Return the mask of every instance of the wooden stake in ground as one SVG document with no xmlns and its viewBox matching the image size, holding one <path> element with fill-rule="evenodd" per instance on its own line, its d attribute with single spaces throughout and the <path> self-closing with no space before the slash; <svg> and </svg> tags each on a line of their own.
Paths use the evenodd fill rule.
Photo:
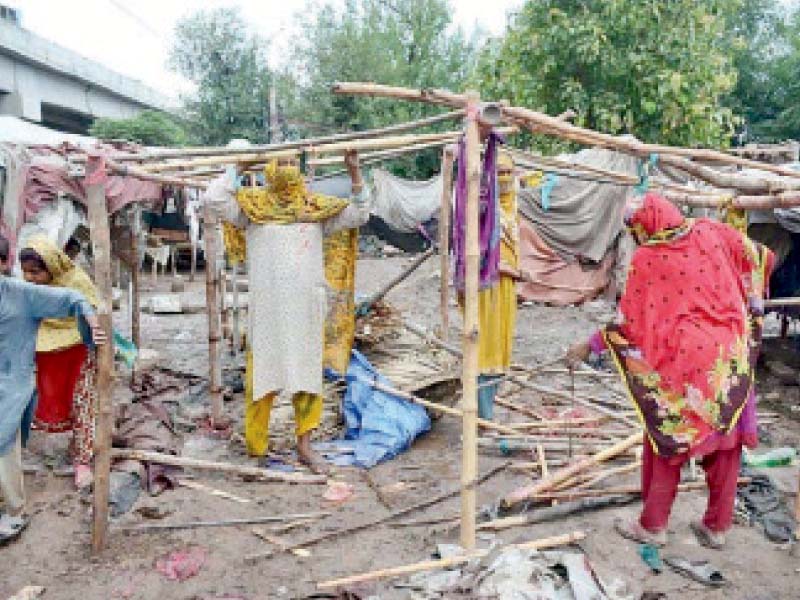
<svg viewBox="0 0 800 600">
<path fill-rule="evenodd" d="M 95 441 L 92 549 L 96 554 L 106 546 L 108 526 L 108 500 L 109 496 L 110 456 L 113 424 L 112 411 L 112 397 L 114 361 L 112 318 L 111 249 L 109 218 L 105 194 L 106 173 L 104 163 L 98 158 L 88 161 L 86 167 L 86 182 L 88 210 L 98 301 L 97 314 L 100 325 L 106 333 L 107 343 L 97 349 L 97 413 L 95 427 Z"/>
<path fill-rule="evenodd" d="M 217 220 L 216 215 L 206 203 L 204 211 L 204 232 L 206 275 L 206 306 L 208 318 L 209 384 L 209 391 L 211 403 L 211 420 L 213 424 L 220 423 L 222 416 L 223 402 L 222 397 L 220 351 L 220 307 L 217 295 L 218 288 L 217 249 Z"/>
<path fill-rule="evenodd" d="M 469 92 L 466 125 L 466 165 L 459 165 L 460 170 L 466 168 L 467 180 L 466 227 L 465 236 L 465 272 L 462 395 L 463 416 L 462 423 L 462 460 L 461 481 L 463 487 L 475 479 L 477 471 L 477 389 L 479 342 L 480 331 L 478 303 L 480 257 L 479 234 L 479 201 L 481 172 L 480 157 L 480 139 L 478 121 L 479 95 L 474 92 Z M 462 491 L 461 514 L 461 546 L 468 550 L 475 548 L 476 508 L 476 491 L 466 488 Z"/>
<path fill-rule="evenodd" d="M 140 319 L 141 315 L 140 296 L 140 274 L 139 251 L 139 239 L 141 228 L 141 218 L 140 220 L 141 209 L 137 204 L 132 211 L 131 243 L 130 247 L 131 259 L 130 270 L 132 290 L 131 325 L 131 334 L 133 343 L 138 350 L 141 346 L 141 334 Z"/>
<path fill-rule="evenodd" d="M 317 589 L 327 589 L 393 577 L 397 577 L 424 571 L 443 569 L 468 562 L 475 558 L 480 558 L 489 554 L 490 550 L 474 550 L 461 555 L 442 559 L 424 561 L 408 565 L 377 570 L 339 579 L 322 582 L 317 585 Z M 585 539 L 585 534 L 579 530 L 572 533 L 522 543 L 509 545 L 507 549 L 534 550 L 540 550 L 568 545 Z"/>
<path fill-rule="evenodd" d="M 454 153 L 451 147 L 447 146 L 443 149 L 441 170 L 442 176 L 442 193 L 439 226 L 440 279 L 440 337 L 446 341 L 448 337 L 449 327 L 449 243 L 451 227 L 450 221 L 452 194 L 452 181 Z"/>
</svg>

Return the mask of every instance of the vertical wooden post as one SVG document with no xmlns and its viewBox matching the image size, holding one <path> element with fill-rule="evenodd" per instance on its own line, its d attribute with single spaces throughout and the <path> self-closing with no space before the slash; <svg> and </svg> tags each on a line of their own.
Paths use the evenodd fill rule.
<svg viewBox="0 0 800 600">
<path fill-rule="evenodd" d="M 131 244 L 130 251 L 132 260 L 130 273 L 131 277 L 132 298 L 131 299 L 131 331 L 132 341 L 138 350 L 141 346 L 141 339 L 140 318 L 141 314 L 140 299 L 140 272 L 139 251 L 139 239 L 141 231 L 141 223 L 140 219 L 141 209 L 137 204 L 133 209 L 131 233 Z"/>
<path fill-rule="evenodd" d="M 461 521 L 460 543 L 466 549 L 473 549 L 475 545 L 476 521 L 476 495 L 475 484 L 477 473 L 477 397 L 479 318 L 478 301 L 480 249 L 479 244 L 479 203 L 481 168 L 480 161 L 480 141 L 478 123 L 478 93 L 469 92 L 466 122 L 466 166 L 467 180 L 466 227 L 465 236 L 465 271 L 462 397 L 463 420 L 462 424 Z"/>
<path fill-rule="evenodd" d="M 112 321 L 112 274 L 109 218 L 105 194 L 105 166 L 100 160 L 90 158 L 86 166 L 87 204 L 94 261 L 95 281 L 98 292 L 98 303 L 97 314 L 99 322 L 106 334 L 107 343 L 97 349 L 97 387 L 98 401 L 95 431 L 94 486 L 92 545 L 93 552 L 97 553 L 105 547 L 107 538 L 109 483 L 113 420 L 112 413 L 112 396 L 114 360 Z"/>
<path fill-rule="evenodd" d="M 440 339 L 447 341 L 449 330 L 449 254 L 450 220 L 452 193 L 452 178 L 454 154 L 452 148 L 446 146 L 443 151 L 441 172 L 443 185 L 441 203 L 439 225 L 440 278 Z"/>
<path fill-rule="evenodd" d="M 238 263 L 234 263 L 232 270 L 232 283 L 233 287 L 232 300 L 232 340 L 231 355 L 236 355 L 240 350 L 240 308 L 239 285 L 238 275 L 239 267 Z"/>
<path fill-rule="evenodd" d="M 220 308 L 222 335 L 222 340 L 231 340 L 230 315 L 227 304 L 227 280 L 228 282 L 227 265 L 224 259 L 218 271 L 219 273 L 220 303 Z"/>
<path fill-rule="evenodd" d="M 218 289 L 217 248 L 217 218 L 215 213 L 206 205 L 204 209 L 204 233 L 206 276 L 206 298 L 208 319 L 209 359 L 209 388 L 211 408 L 211 423 L 217 423 L 221 422 L 222 412 L 221 367 L 219 350 L 220 340 L 220 307 L 217 295 Z"/>
</svg>

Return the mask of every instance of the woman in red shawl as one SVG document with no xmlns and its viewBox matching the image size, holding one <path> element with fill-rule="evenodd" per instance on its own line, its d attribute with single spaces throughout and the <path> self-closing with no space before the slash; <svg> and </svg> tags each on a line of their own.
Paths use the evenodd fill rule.
<svg viewBox="0 0 800 600">
<path fill-rule="evenodd" d="M 567 357 L 573 364 L 583 360 L 593 351 L 609 350 L 646 430 L 642 467 L 642 512 L 638 521 L 617 521 L 616 528 L 624 537 L 646 543 L 665 544 L 668 519 L 680 478 L 681 466 L 691 457 L 701 457 L 709 490 L 708 508 L 702 521 L 692 523 L 692 528 L 702 544 L 719 549 L 725 542 L 724 532 L 731 526 L 742 446 L 754 447 L 757 443 L 755 416 L 754 370 L 760 342 L 763 300 L 774 260 L 773 253 L 726 224 L 707 219 L 687 220 L 677 208 L 657 194 L 649 193 L 627 208 L 625 221 L 637 242 L 620 308 L 620 322 L 598 332 L 590 341 L 571 347 Z"/>
</svg>

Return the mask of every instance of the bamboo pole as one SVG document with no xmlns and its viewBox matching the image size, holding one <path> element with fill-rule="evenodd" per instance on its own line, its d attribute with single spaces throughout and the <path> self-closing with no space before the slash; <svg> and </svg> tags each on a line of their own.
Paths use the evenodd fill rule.
<svg viewBox="0 0 800 600">
<path fill-rule="evenodd" d="M 461 480 L 463 485 L 475 478 L 477 470 L 477 390 L 479 339 L 480 331 L 478 299 L 480 250 L 479 243 L 479 201 L 481 172 L 480 157 L 481 145 L 478 121 L 478 107 L 480 100 L 477 93 L 469 92 L 468 97 L 465 140 L 466 148 L 466 164 L 458 167 L 466 170 L 467 190 L 465 239 L 465 271 L 462 392 L 463 417 L 462 422 L 462 459 Z M 461 496 L 461 524 L 460 541 L 463 548 L 470 550 L 475 547 L 476 517 L 476 494 L 474 489 L 465 489 Z"/>
<path fill-rule="evenodd" d="M 486 549 L 468 551 L 464 554 L 443 559 L 431 560 L 396 567 L 381 569 L 338 579 L 321 582 L 317 584 L 317 589 L 323 590 L 362 583 L 379 579 L 391 578 L 426 571 L 444 569 L 469 562 L 474 559 L 487 556 L 492 550 Z M 506 549 L 531 550 L 540 550 L 569 545 L 585 539 L 585 534 L 579 530 L 568 534 L 559 535 L 527 542 L 509 545 Z"/>
<path fill-rule="evenodd" d="M 221 384 L 220 343 L 220 308 L 217 296 L 218 286 L 217 251 L 217 216 L 207 203 L 204 207 L 204 232 L 206 275 L 206 305 L 208 318 L 209 388 L 212 424 L 218 424 L 222 418 L 223 405 Z"/>
<path fill-rule="evenodd" d="M 97 349 L 97 413 L 95 427 L 92 550 L 96 554 L 106 547 L 108 529 L 110 472 L 111 459 L 110 455 L 113 425 L 112 406 L 112 395 L 114 372 L 114 354 L 112 320 L 111 247 L 108 208 L 105 193 L 106 173 L 100 160 L 94 158 L 86 165 L 86 179 L 88 212 L 94 261 L 95 279 L 98 295 L 97 317 L 107 339 L 106 343 Z"/>
<path fill-rule="evenodd" d="M 791 298 L 783 298 L 767 299 L 764 303 L 767 308 L 786 306 L 800 306 L 800 298 L 795 297 Z"/>
<path fill-rule="evenodd" d="M 255 152 L 265 152 L 303 148 L 309 146 L 358 139 L 363 139 L 399 133 L 448 121 L 462 118 L 464 114 L 463 110 L 455 110 L 450 112 L 416 120 L 376 129 L 345 133 L 274 144 L 256 145 L 243 148 L 231 148 L 226 146 L 210 147 L 201 147 L 155 150 L 145 152 L 125 153 L 116 153 L 110 157 L 115 161 L 134 161 L 138 162 L 155 161 L 161 161 L 172 158 L 182 158 L 192 156 L 210 156 L 247 154 Z"/>
<path fill-rule="evenodd" d="M 131 334 L 133 343 L 137 349 L 141 348 L 141 300 L 140 277 L 139 246 L 139 239 L 141 231 L 141 208 L 138 204 L 134 207 L 132 216 L 133 222 L 133 226 L 131 232 L 131 242 L 130 246 L 131 260 L 131 271 L 130 269 L 132 291 L 131 298 Z"/>
<path fill-rule="evenodd" d="M 396 518 L 427 508 L 456 496 L 462 491 L 463 485 L 414 504 L 394 511 L 388 514 L 356 525 L 328 531 L 280 549 L 281 552 L 304 548 L 332 539 L 337 539 L 340 543 L 344 537 L 385 523 Z M 476 487 L 482 484 L 509 466 L 508 461 L 490 469 L 479 478 L 469 483 L 469 487 Z M 261 559 L 273 557 L 276 551 L 269 551 L 265 553 L 252 554 L 246 557 L 244 562 L 253 563 Z"/>
<path fill-rule="evenodd" d="M 447 340 L 449 331 L 449 284 L 450 280 L 449 267 L 449 243 L 451 226 L 450 222 L 453 185 L 453 174 L 454 152 L 452 148 L 447 147 L 443 150 L 441 163 L 442 183 L 442 192 L 439 225 L 440 280 L 440 325 L 441 329 L 440 336 L 443 340 Z"/>
<path fill-rule="evenodd" d="M 115 458 L 126 459 L 192 469 L 204 470 L 237 475 L 265 481 L 298 484 L 325 484 L 327 480 L 325 476 L 291 472 L 287 473 L 265 469 L 260 467 L 209 461 L 142 450 L 116 448 L 111 451 L 111 455 Z"/>
<path fill-rule="evenodd" d="M 426 261 L 434 254 L 435 248 L 431 247 L 423 253 L 418 256 L 411 264 L 374 294 L 359 304 L 362 306 L 371 306 L 382 299 L 390 291 L 404 281 Z"/>
<path fill-rule="evenodd" d="M 665 197 L 676 204 L 681 204 L 692 207 L 721 208 L 729 205 L 736 209 L 751 210 L 763 210 L 779 208 L 791 208 L 800 206 L 800 193 L 794 192 L 789 192 L 771 195 L 760 195 L 752 196 L 746 195 L 732 196 L 728 195 L 706 196 L 700 196 L 671 192 L 664 192 Z"/>
<path fill-rule="evenodd" d="M 301 519 L 318 519 L 332 514 L 327 512 L 318 512 L 316 513 L 307 513 L 280 515 L 206 521 L 198 521 L 179 523 L 162 523 L 125 526 L 116 529 L 116 531 L 132 533 L 159 532 L 177 530 L 236 526 L 256 524 L 279 523 Z"/>
<path fill-rule="evenodd" d="M 517 489 L 503 498 L 503 505 L 508 507 L 513 506 L 525 500 L 536 497 L 548 491 L 558 484 L 577 475 L 591 467 L 611 459 L 627 451 L 636 445 L 642 443 L 643 433 L 638 431 L 627 438 L 591 456 L 578 461 L 564 468 L 558 470 L 548 477 L 539 481 L 532 485 Z"/>
<path fill-rule="evenodd" d="M 564 118 L 555 117 L 525 108 L 500 105 L 505 120 L 524 125 L 533 132 L 554 136 L 581 144 L 618 150 L 641 157 L 658 154 L 661 162 L 690 173 L 721 188 L 735 188 L 757 193 L 785 190 L 800 189 L 800 174 L 787 168 L 742 158 L 714 150 L 679 148 L 662 145 L 644 143 L 627 137 L 605 134 L 571 124 Z M 462 107 L 466 105 L 466 97 L 441 90 L 418 90 L 386 86 L 368 83 L 335 83 L 332 92 L 339 94 L 378 96 Z M 752 178 L 725 174 L 692 162 L 686 158 L 756 169 L 791 178 L 792 181 Z"/>
<path fill-rule="evenodd" d="M 537 501 L 548 501 L 556 499 L 564 501 L 570 501 L 585 498 L 593 498 L 605 496 L 612 496 L 630 494 L 641 494 L 641 487 L 637 485 L 606 488 L 554 492 L 545 491 L 532 495 L 529 499 Z M 704 481 L 699 481 L 695 482 L 683 483 L 677 486 L 677 491 L 682 492 L 706 489 L 708 484 Z M 752 478 L 746 477 L 739 477 L 737 480 L 737 485 L 743 485 L 750 482 Z"/>
</svg>

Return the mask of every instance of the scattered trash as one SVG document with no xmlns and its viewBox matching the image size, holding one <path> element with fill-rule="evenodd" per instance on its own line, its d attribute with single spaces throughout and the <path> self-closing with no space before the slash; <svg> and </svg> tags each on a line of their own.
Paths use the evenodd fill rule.
<svg viewBox="0 0 800 600">
<path fill-rule="evenodd" d="M 177 550 L 169 553 L 161 557 L 156 560 L 156 569 L 168 579 L 174 581 L 184 581 L 198 574 L 205 562 L 207 557 L 207 551 L 198 545 L 181 550 Z"/>
<path fill-rule="evenodd" d="M 6 600 L 34 600 L 42 596 L 45 592 L 45 588 L 41 586 L 26 586 L 15 594 Z"/>
<path fill-rule="evenodd" d="M 663 571 L 663 564 L 660 557 L 658 547 L 651 544 L 640 544 L 639 549 L 639 554 L 642 559 L 650 568 L 654 573 L 659 574 Z"/>
<path fill-rule="evenodd" d="M 677 572 L 682 575 L 711 587 L 719 587 L 727 584 L 727 581 L 719 570 L 706 560 L 697 560 L 693 561 L 679 556 L 668 556 L 664 558 L 664 562 Z"/>
<path fill-rule="evenodd" d="M 324 500 L 336 503 L 343 503 L 353 496 L 354 492 L 353 486 L 349 483 L 336 481 L 330 481 L 327 489 L 323 495 Z"/>
<path fill-rule="evenodd" d="M 140 477 L 134 473 L 123 471 L 111 471 L 109 478 L 109 501 L 111 516 L 116 518 L 130 511 L 140 495 L 142 488 Z"/>
<path fill-rule="evenodd" d="M 151 297 L 149 306 L 150 310 L 153 314 L 179 314 L 183 312 L 180 296 L 176 294 L 169 295 L 159 295 Z"/>
<path fill-rule="evenodd" d="M 137 508 L 135 512 L 146 519 L 155 520 L 159 520 L 171 515 L 174 511 L 171 509 L 159 506 L 145 505 Z"/>
<path fill-rule="evenodd" d="M 770 451 L 756 455 L 746 450 L 743 453 L 742 461 L 744 465 L 755 467 L 770 467 L 785 466 L 791 464 L 797 455 L 796 449 L 789 447 L 783 447 L 770 450 Z"/>
<path fill-rule="evenodd" d="M 793 540 L 796 524 L 795 519 L 781 498 L 776 486 L 770 477 L 764 474 L 753 474 L 750 483 L 740 487 L 737 492 L 737 498 L 743 506 L 737 509 L 737 515 L 742 516 L 746 514 L 750 525 L 756 525 L 763 530 L 765 536 L 771 541 L 778 543 L 785 543 Z"/>
</svg>

